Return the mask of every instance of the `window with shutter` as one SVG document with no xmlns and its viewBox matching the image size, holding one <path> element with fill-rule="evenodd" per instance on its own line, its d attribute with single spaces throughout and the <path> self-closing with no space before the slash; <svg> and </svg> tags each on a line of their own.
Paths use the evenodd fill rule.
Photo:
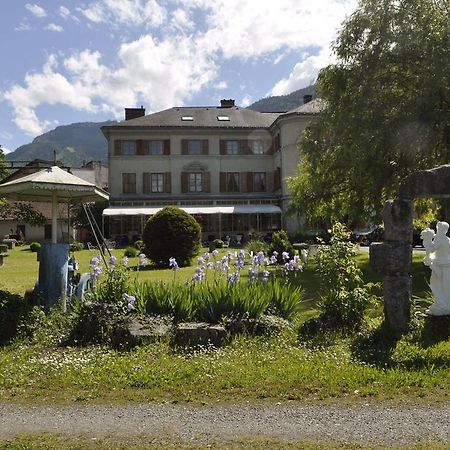
<svg viewBox="0 0 450 450">
<path fill-rule="evenodd" d="M 123 173 L 122 176 L 122 190 L 124 194 L 136 193 L 136 174 L 134 173 Z"/>
<path fill-rule="evenodd" d="M 164 192 L 164 174 L 162 173 L 152 173 L 151 176 L 151 192 L 154 193 L 160 193 Z"/>
<path fill-rule="evenodd" d="M 121 155 L 122 146 L 121 145 L 121 140 L 115 140 L 114 143 L 114 154 L 117 155 Z"/>
<path fill-rule="evenodd" d="M 229 141 L 225 141 L 225 154 L 230 155 L 235 155 L 239 154 L 239 152 L 240 146 L 239 141 L 235 140 L 227 140 Z"/>
<path fill-rule="evenodd" d="M 171 193 L 171 174 L 170 172 L 166 172 L 164 175 L 164 192 L 167 193 Z"/>
<path fill-rule="evenodd" d="M 251 149 L 253 154 L 261 155 L 265 153 L 265 149 L 264 142 L 261 140 L 254 140 L 252 141 L 251 142 Z"/>
<path fill-rule="evenodd" d="M 195 173 L 189 173 L 188 176 L 188 192 L 203 192 L 203 175 L 200 171 Z"/>
<path fill-rule="evenodd" d="M 143 193 L 145 194 L 150 193 L 150 173 L 143 173 Z"/>
<path fill-rule="evenodd" d="M 226 174 L 226 191 L 229 192 L 239 192 L 239 173 L 237 172 L 229 172 L 227 173 Z"/>
<path fill-rule="evenodd" d="M 266 173 L 264 172 L 254 172 L 254 184 L 253 182 L 255 192 L 265 192 L 266 190 Z"/>
<path fill-rule="evenodd" d="M 121 154 L 124 155 L 136 155 L 136 141 L 121 141 Z"/>
</svg>

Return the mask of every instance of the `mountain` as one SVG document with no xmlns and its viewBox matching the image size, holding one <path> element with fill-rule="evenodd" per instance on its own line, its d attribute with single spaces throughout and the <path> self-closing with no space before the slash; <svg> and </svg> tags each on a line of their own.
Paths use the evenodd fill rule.
<svg viewBox="0 0 450 450">
<path fill-rule="evenodd" d="M 83 161 L 98 160 L 107 162 L 107 142 L 100 129 L 103 125 L 112 125 L 115 121 L 108 121 L 104 122 L 90 122 L 76 123 L 58 127 L 35 138 L 31 143 L 21 146 L 14 151 L 6 155 L 7 161 L 19 161 L 17 160 L 29 161 L 35 159 L 54 160 L 54 152 L 56 149 L 56 159 L 69 166 L 78 167 L 82 165 Z"/>
<path fill-rule="evenodd" d="M 82 165 L 83 161 L 98 160 L 107 162 L 107 142 L 99 128 L 105 125 L 112 125 L 114 121 L 105 122 L 86 122 L 60 126 L 35 138 L 31 143 L 23 145 L 5 156 L 8 161 L 30 161 L 34 159 L 54 160 L 54 152 L 56 149 L 56 159 L 63 162 L 66 166 L 78 167 Z M 315 86 L 310 86 L 282 96 L 274 96 L 262 99 L 250 105 L 248 109 L 263 112 L 273 112 L 288 111 L 302 105 L 304 95 L 315 95 Z"/>
<path fill-rule="evenodd" d="M 261 112 L 283 112 L 288 111 L 294 109 L 303 104 L 303 95 L 313 95 L 314 97 L 315 91 L 315 87 L 316 86 L 313 85 L 303 88 L 286 95 L 278 96 L 273 96 L 269 97 L 259 100 L 247 107 L 249 109 Z"/>
</svg>

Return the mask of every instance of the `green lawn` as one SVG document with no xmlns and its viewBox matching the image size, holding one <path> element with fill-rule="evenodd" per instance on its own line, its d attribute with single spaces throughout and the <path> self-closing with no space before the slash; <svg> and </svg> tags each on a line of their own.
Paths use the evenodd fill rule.
<svg viewBox="0 0 450 450">
<path fill-rule="evenodd" d="M 27 245 L 10 250 L 10 255 L 5 260 L 4 266 L 0 267 L 0 290 L 7 290 L 14 293 L 23 294 L 25 290 L 33 287 L 38 275 L 38 265 L 36 253 L 30 252 Z M 430 289 L 427 283 L 429 279 L 429 269 L 422 263 L 423 255 L 415 254 L 413 260 L 413 294 L 423 298 Z M 304 272 L 298 276 L 299 281 L 305 291 L 305 299 L 317 300 L 319 281 L 315 272 L 314 263 L 306 266 Z M 170 281 L 174 279 L 174 272 L 169 269 L 156 270 L 148 269 L 132 273 L 140 281 L 153 280 Z M 376 282 L 381 281 L 381 277 L 373 272 L 370 265 L 367 253 L 362 253 L 357 257 L 360 266 L 363 271 L 364 279 L 368 282 Z M 81 273 L 89 271 L 89 263 L 92 257 L 97 255 L 97 252 L 86 250 L 74 253 L 79 264 Z M 194 273 L 194 266 L 179 269 L 175 275 L 178 281 L 188 280 Z M 111 252 L 121 260 L 123 256 L 124 249 L 118 249 Z M 129 258 L 129 267 L 136 268 L 138 258 Z M 220 249 L 220 255 L 226 254 L 228 249 Z M 207 248 L 203 248 L 202 253 L 206 252 Z M 234 249 L 229 250 L 233 252 L 238 251 Z"/>
<path fill-rule="evenodd" d="M 312 265 L 298 276 L 305 291 L 304 306 L 293 327 L 280 336 L 267 337 L 237 336 L 226 348 L 189 351 L 175 349 L 165 340 L 128 351 L 116 351 L 106 347 L 62 348 L 55 345 L 60 339 L 55 331 L 37 337 L 33 342 L 20 341 L 0 349 L 0 398 L 6 401 L 33 402 L 93 402 L 156 401 L 205 403 L 253 401 L 337 401 L 353 402 L 369 399 L 399 401 L 439 401 L 448 402 L 450 394 L 450 343 L 447 330 L 440 334 L 421 321 L 415 323 L 412 332 L 402 337 L 389 334 L 381 329 L 381 305 L 374 309 L 365 330 L 353 336 L 326 335 L 316 342 L 298 340 L 298 327 L 300 323 L 313 315 L 319 281 Z M 0 288 L 20 293 L 33 284 L 37 269 L 36 255 L 20 248 L 13 251 L 0 271 Z M 422 255 L 414 256 L 415 293 L 426 291 L 425 270 L 421 263 Z M 134 275 L 140 279 L 172 279 L 173 273 L 169 270 L 146 270 Z M 357 256 L 367 281 L 378 281 L 369 266 L 367 253 Z M 87 270 L 92 252 L 84 251 L 76 254 L 83 270 Z M 177 272 L 176 277 L 182 281 L 193 274 L 193 266 Z M 115 254 L 120 257 L 123 251 L 117 250 Z"/>
</svg>

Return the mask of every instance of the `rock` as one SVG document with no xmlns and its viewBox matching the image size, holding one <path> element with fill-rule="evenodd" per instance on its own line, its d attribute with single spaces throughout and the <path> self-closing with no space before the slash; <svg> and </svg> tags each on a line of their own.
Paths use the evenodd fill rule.
<svg viewBox="0 0 450 450">
<path fill-rule="evenodd" d="M 222 325 L 205 323 L 203 322 L 192 322 L 188 323 L 181 323 L 176 327 L 174 339 L 176 344 L 180 346 L 200 346 L 213 345 L 218 347 L 224 344 L 228 341 L 229 336 L 226 329 Z"/>
<path fill-rule="evenodd" d="M 130 316 L 123 325 L 125 333 L 128 337 L 127 341 L 131 344 L 134 345 L 144 344 L 167 337 L 172 332 L 172 322 L 171 318 L 157 316 L 138 315 L 134 316 Z"/>
</svg>

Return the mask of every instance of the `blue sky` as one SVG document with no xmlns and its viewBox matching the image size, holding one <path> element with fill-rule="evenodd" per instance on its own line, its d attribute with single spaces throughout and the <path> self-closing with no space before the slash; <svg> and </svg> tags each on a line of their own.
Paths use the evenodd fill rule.
<svg viewBox="0 0 450 450">
<path fill-rule="evenodd" d="M 57 126 L 75 122 L 123 119 L 123 108 L 144 105 L 149 113 L 175 106 L 188 105 L 193 106 L 216 105 L 221 98 L 234 98 L 237 104 L 245 106 L 265 96 L 286 94 L 313 83 L 320 69 L 332 61 L 330 45 L 343 21 L 356 7 L 356 0 L 105 0 L 78 1 L 68 0 L 44 0 L 38 1 L 2 0 L 2 26 L 0 30 L 0 53 L 2 64 L 0 83 L 0 144 L 7 151 L 29 142 L 35 137 Z"/>
</svg>

